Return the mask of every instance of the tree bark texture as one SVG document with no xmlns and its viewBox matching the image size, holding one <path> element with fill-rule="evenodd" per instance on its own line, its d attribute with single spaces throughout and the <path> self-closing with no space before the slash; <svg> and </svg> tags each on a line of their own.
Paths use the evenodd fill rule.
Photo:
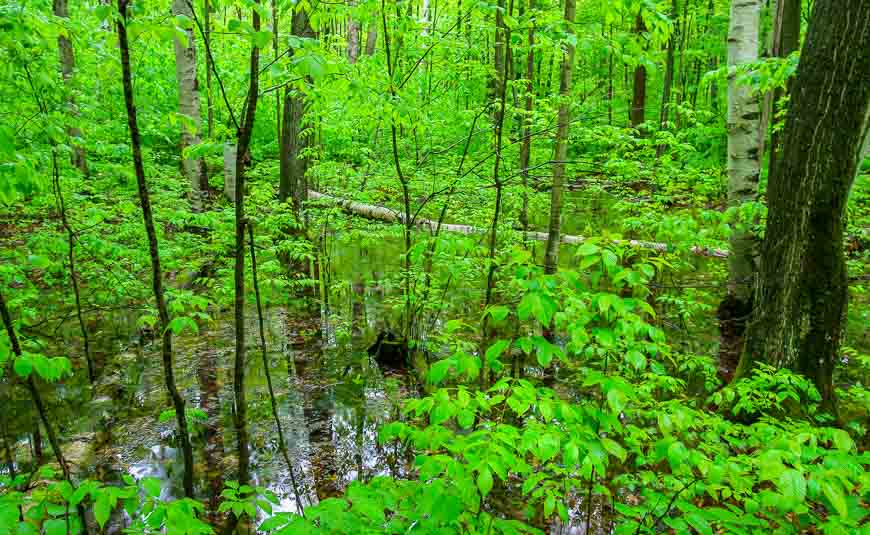
<svg viewBox="0 0 870 535">
<path fill-rule="evenodd" d="M 152 268 L 152 287 L 158 311 L 159 324 L 158 328 L 162 335 L 161 349 L 165 384 L 175 410 L 180 444 L 184 461 L 183 487 L 186 496 L 193 498 L 193 458 L 185 411 L 185 403 L 178 390 L 174 378 L 172 350 L 172 331 L 168 327 L 170 320 L 165 298 L 162 273 L 156 233 L 148 189 L 145 178 L 136 108 L 134 104 L 129 48 L 126 29 L 128 21 L 127 12 L 128 0 L 118 0 L 118 9 L 121 15 L 116 24 L 118 34 L 122 68 L 122 79 L 134 166 L 145 228 L 148 239 Z"/>
<path fill-rule="evenodd" d="M 777 0 L 777 6 L 774 37 L 771 52 L 772 56 L 785 58 L 798 49 L 800 45 L 801 13 L 801 0 Z M 779 154 L 781 134 L 775 130 L 770 134 L 768 165 L 768 178 L 774 175 Z M 775 122 L 776 108 L 777 104 L 786 93 L 782 88 L 778 88 L 773 91 L 769 105 L 765 109 L 770 111 L 770 122 Z"/>
<path fill-rule="evenodd" d="M 375 54 L 378 32 L 378 23 L 375 21 L 373 21 L 368 24 L 365 47 L 365 53 L 367 56 L 371 56 Z"/>
<path fill-rule="evenodd" d="M 360 52 L 360 34 L 361 30 L 360 23 L 354 20 L 352 13 L 348 18 L 347 37 L 348 42 L 347 47 L 347 52 L 348 62 L 352 64 L 356 63 Z M 348 3 L 351 9 L 356 5 L 355 0 L 349 0 Z"/>
<path fill-rule="evenodd" d="M 758 60 L 761 0 L 735 0 L 731 5 L 728 40 L 728 108 L 727 121 L 728 143 L 727 158 L 729 207 L 735 208 L 757 199 L 760 170 L 759 137 L 760 111 L 758 98 L 749 85 L 738 82 L 740 68 Z M 739 361 L 745 327 L 747 311 L 751 310 L 752 283 L 757 268 L 758 246 L 757 239 L 748 228 L 750 222 L 737 219 L 730 237 L 728 296 L 719 306 L 720 338 L 719 371 L 724 380 L 730 379 Z"/>
<path fill-rule="evenodd" d="M 192 27 L 185 30 L 183 39 L 176 33 L 174 41 L 176 76 L 178 88 L 179 114 L 182 118 L 181 131 L 181 151 L 200 143 L 200 100 L 197 71 L 196 45 Z M 190 158 L 182 156 L 182 170 L 190 185 L 190 192 L 194 208 L 201 206 L 202 197 L 208 188 L 208 181 L 205 162 L 200 158 Z M 192 21 L 193 15 L 188 0 L 172 0 L 172 11 L 175 16 L 185 16 Z"/>
<path fill-rule="evenodd" d="M 843 245 L 844 215 L 848 194 L 859 167 L 870 121 L 870 86 L 866 79 L 870 66 L 870 3 L 865 0 L 816 0 L 796 77 L 788 88 L 791 98 L 783 136 L 783 156 L 768 186 L 769 207 L 767 228 L 762 248 L 760 280 L 755 294 L 755 314 L 748 329 L 746 346 L 737 373 L 738 378 L 747 375 L 759 360 L 778 366 L 791 368 L 813 379 L 827 408 L 836 411 L 832 377 L 838 353 L 847 305 L 847 276 Z"/>
<path fill-rule="evenodd" d="M 545 262 L 545 272 L 554 274 L 558 269 L 558 265 L 561 225 L 562 195 L 570 118 L 570 108 L 569 95 L 571 90 L 574 55 L 574 46 L 566 40 L 560 68 L 560 83 L 557 133 L 556 131 L 554 162 L 552 166 L 553 180 L 551 195 L 548 236 L 546 247 Z M 573 32 L 573 24 L 575 16 L 575 0 L 565 0 L 564 18 L 566 31 L 570 37 Z"/>
<path fill-rule="evenodd" d="M 308 187 L 306 182 L 307 162 L 304 152 L 309 145 L 308 135 L 304 135 L 305 125 L 304 125 L 306 106 L 305 95 L 298 88 L 288 87 L 285 91 L 283 108 L 282 141 L 282 154 L 280 163 L 281 175 L 279 183 L 279 199 L 283 201 L 292 198 L 297 213 L 301 208 L 302 203 L 306 200 Z M 292 34 L 301 37 L 312 38 L 317 36 L 310 24 L 308 15 L 302 8 L 293 11 L 292 20 Z"/>
<path fill-rule="evenodd" d="M 79 117 L 79 111 L 74 97 L 73 86 L 73 79 L 75 67 L 75 60 L 72 43 L 65 34 L 61 33 L 57 37 L 61 74 L 67 94 L 67 99 L 68 112 L 73 121 Z M 67 129 L 67 134 L 72 140 L 73 151 L 71 158 L 71 163 L 87 176 L 89 172 L 84 148 L 82 144 L 82 132 L 76 125 L 70 125 Z M 64 19 L 69 19 L 67 0 L 53 0 L 53 12 L 55 16 Z"/>
</svg>

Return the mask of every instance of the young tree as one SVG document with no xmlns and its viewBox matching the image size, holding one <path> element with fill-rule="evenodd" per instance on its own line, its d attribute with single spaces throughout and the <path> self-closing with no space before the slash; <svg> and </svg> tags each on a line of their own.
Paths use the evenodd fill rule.
<svg viewBox="0 0 870 535">
<path fill-rule="evenodd" d="M 235 203 L 235 253 L 234 276 L 234 323 L 235 331 L 234 392 L 235 401 L 234 422 L 236 430 L 239 459 L 239 482 L 246 485 L 250 480 L 250 459 L 247 424 L 247 405 L 245 387 L 246 348 L 245 325 L 245 228 L 246 224 L 244 207 L 245 189 L 245 156 L 250 146 L 258 100 L 259 84 L 259 48 L 254 42 L 251 48 L 249 64 L 249 85 L 241 124 L 237 133 L 237 149 L 235 165 L 236 175 Z M 255 32 L 259 32 L 261 23 L 259 13 L 256 7 L 252 10 L 252 26 Z"/>
<path fill-rule="evenodd" d="M 192 8 L 188 0 L 172 0 L 172 15 L 185 17 L 191 22 L 191 26 L 185 30 L 183 39 L 176 33 L 174 40 L 176 67 L 176 79 L 178 87 L 178 96 L 179 114 L 182 118 L 181 131 L 181 151 L 200 143 L 200 100 L 197 73 L 196 43 L 194 38 Z M 202 158 L 191 158 L 182 156 L 182 169 L 190 185 L 190 192 L 194 208 L 199 208 L 204 194 L 208 188 L 208 180 L 205 163 Z"/>
<path fill-rule="evenodd" d="M 565 0 L 564 20 L 568 39 L 564 43 L 564 50 L 560 70 L 560 83 L 558 117 L 558 121 L 555 143 L 554 160 L 552 166 L 553 179 L 551 195 L 548 236 L 546 244 L 545 269 L 546 273 L 555 273 L 558 269 L 558 264 L 560 240 L 563 180 L 565 169 L 565 161 L 567 157 L 567 142 L 570 119 L 570 105 L 568 98 L 571 90 L 574 55 L 574 46 L 570 40 L 573 33 L 573 24 L 575 16 L 575 0 Z"/>
<path fill-rule="evenodd" d="M 728 43 L 728 108 L 727 121 L 728 143 L 728 205 L 738 210 L 743 204 L 755 201 L 757 197 L 760 171 L 759 122 L 760 113 L 758 97 L 749 85 L 738 80 L 745 75 L 740 73 L 741 67 L 757 61 L 759 44 L 760 0 L 743 0 L 731 3 Z M 733 372 L 739 359 L 747 315 L 751 309 L 752 281 L 755 274 L 758 252 L 757 240 L 749 228 L 749 222 L 739 220 L 733 226 L 730 242 L 728 294 L 719 307 L 720 333 L 720 374 L 727 380 Z"/>
<path fill-rule="evenodd" d="M 172 331 L 169 327 L 170 321 L 163 284 L 163 275 L 148 189 L 145 177 L 136 107 L 134 103 L 128 39 L 127 35 L 128 13 L 128 0 L 118 0 L 118 8 L 120 15 L 116 22 L 122 66 L 122 80 L 134 166 L 144 223 L 149 244 L 149 249 L 152 267 L 152 287 L 158 311 L 158 332 L 162 333 L 161 351 L 165 384 L 175 410 L 180 446 L 183 455 L 184 465 L 183 487 L 186 497 L 193 497 L 193 457 L 185 412 L 185 403 L 176 386 L 174 377 L 172 347 Z"/>
<path fill-rule="evenodd" d="M 847 274 L 843 247 L 844 213 L 849 191 L 857 173 L 870 123 L 870 86 L 865 79 L 870 67 L 870 4 L 865 0 L 816 0 L 796 77 L 788 88 L 791 96 L 783 137 L 783 156 L 768 184 L 768 223 L 762 247 L 760 275 L 755 296 L 754 315 L 747 331 L 746 346 L 735 377 L 745 377 L 759 360 L 794 369 L 814 380 L 827 407 L 836 412 L 833 373 L 838 353 L 847 305 Z"/>
</svg>

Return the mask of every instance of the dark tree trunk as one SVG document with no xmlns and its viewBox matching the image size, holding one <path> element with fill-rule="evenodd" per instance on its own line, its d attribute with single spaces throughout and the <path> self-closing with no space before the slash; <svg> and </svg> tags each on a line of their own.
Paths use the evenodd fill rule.
<svg viewBox="0 0 870 535">
<path fill-rule="evenodd" d="M 671 98 L 671 93 L 674 75 L 675 59 L 675 51 L 677 40 L 680 34 L 680 22 L 678 18 L 677 0 L 672 0 L 671 15 L 674 22 L 674 26 L 667 45 L 666 60 L 666 68 L 663 83 L 662 99 L 659 123 L 659 130 L 664 130 L 669 117 Z M 656 152 L 656 156 L 660 157 L 663 153 L 665 149 L 665 145 L 659 145 Z"/>
<path fill-rule="evenodd" d="M 185 404 L 175 384 L 172 358 L 172 331 L 168 327 L 170 320 L 164 293 L 163 278 L 156 233 L 142 159 L 140 135 L 136 109 L 134 104 L 128 40 L 126 29 L 128 21 L 127 7 L 129 0 L 117 0 L 120 17 L 116 22 L 121 56 L 123 87 L 133 159 L 144 223 L 149 243 L 149 249 L 152 266 L 152 287 L 158 309 L 159 323 L 158 328 L 162 335 L 162 358 L 165 383 L 175 411 L 180 443 L 184 461 L 183 487 L 187 497 L 193 497 L 193 456 L 185 413 Z"/>
<path fill-rule="evenodd" d="M 309 145 L 309 136 L 303 135 L 306 104 L 305 95 L 297 88 L 288 88 L 285 92 L 283 113 L 281 171 L 281 176 L 279 190 L 279 197 L 283 202 L 292 197 L 297 216 L 300 212 L 302 203 L 307 199 L 308 186 L 306 180 L 307 160 L 303 152 Z M 302 8 L 293 11 L 292 22 L 292 32 L 294 36 L 313 38 L 316 34 L 311 27 L 308 15 Z"/>
<path fill-rule="evenodd" d="M 783 136 L 783 156 L 768 184 L 768 222 L 762 249 L 761 274 L 755 297 L 755 315 L 747 331 L 747 342 L 736 377 L 748 376 L 758 360 L 793 369 L 813 379 L 822 396 L 825 408 L 837 413 L 832 379 L 847 307 L 847 281 L 843 242 L 844 213 L 849 191 L 857 173 L 870 120 L 870 86 L 865 79 L 870 67 L 870 3 L 865 0 L 816 0 L 796 77 L 790 85 L 791 98 Z"/>
<path fill-rule="evenodd" d="M 630 118 L 631 128 L 638 128 L 645 120 L 646 94 L 646 81 L 647 75 L 645 66 L 639 64 L 635 67 L 633 83 L 633 97 L 631 103 Z M 645 24 L 643 20 L 642 13 L 638 12 L 635 23 L 634 31 L 637 35 L 638 40 L 642 39 L 642 35 L 646 30 Z"/>
<path fill-rule="evenodd" d="M 786 57 L 799 48 L 800 44 L 801 14 L 801 0 L 778 0 L 777 9 L 781 10 L 777 14 L 780 20 L 777 24 L 778 34 L 774 35 L 772 54 L 778 57 Z M 768 170 L 768 178 L 775 174 L 781 135 L 777 130 L 772 130 L 769 145 Z M 771 122 L 773 122 L 775 115 L 776 104 L 781 100 L 785 93 L 781 87 L 774 90 L 770 105 L 771 113 Z"/>
</svg>

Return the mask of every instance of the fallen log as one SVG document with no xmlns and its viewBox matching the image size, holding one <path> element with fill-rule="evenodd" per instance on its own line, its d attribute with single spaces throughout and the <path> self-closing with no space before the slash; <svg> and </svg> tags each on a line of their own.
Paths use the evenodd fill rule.
<svg viewBox="0 0 870 535">
<path fill-rule="evenodd" d="M 331 202 L 342 208 L 346 212 L 373 220 L 391 223 L 404 223 L 404 213 L 386 207 L 358 202 L 321 193 L 310 189 L 308 195 L 309 200 L 319 200 Z M 671 244 L 637 240 L 613 240 L 613 244 L 663 252 L 673 251 L 675 248 Z M 486 233 L 490 229 L 468 225 L 441 223 L 441 230 L 449 232 L 468 235 Z M 689 249 L 692 254 L 714 258 L 727 258 L 729 250 L 695 246 Z M 438 225 L 437 221 L 420 217 L 413 220 L 416 228 L 434 232 Z M 561 242 L 568 244 L 580 244 L 590 239 L 583 236 L 571 235 L 561 235 Z M 525 234 L 530 240 L 545 241 L 549 238 L 546 232 L 530 231 Z"/>
</svg>

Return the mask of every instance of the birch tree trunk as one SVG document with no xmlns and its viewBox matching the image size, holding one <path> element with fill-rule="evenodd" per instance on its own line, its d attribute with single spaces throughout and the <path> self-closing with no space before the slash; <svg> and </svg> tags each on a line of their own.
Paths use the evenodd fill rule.
<svg viewBox="0 0 870 535">
<path fill-rule="evenodd" d="M 761 0 L 737 0 L 731 4 L 728 44 L 728 108 L 727 121 L 728 143 L 727 159 L 728 179 L 728 200 L 730 208 L 738 208 L 745 203 L 756 201 L 760 170 L 759 140 L 759 123 L 760 111 L 758 99 L 749 86 L 738 82 L 738 68 L 758 60 Z M 748 226 L 752 222 L 739 220 L 733 225 L 730 243 L 728 293 L 719 306 L 718 315 L 720 325 L 719 374 L 726 380 L 730 379 L 739 361 L 746 321 L 751 310 L 752 283 L 756 270 L 758 243 Z"/>
<path fill-rule="evenodd" d="M 844 216 L 848 195 L 860 165 L 870 123 L 870 86 L 865 79 L 870 67 L 870 3 L 865 0 L 816 0 L 796 76 L 788 88 L 791 96 L 783 137 L 783 156 L 768 184 L 769 207 L 767 229 L 762 247 L 760 276 L 755 295 L 755 314 L 748 329 L 746 346 L 735 377 L 747 376 L 758 361 L 793 369 L 814 380 L 826 407 L 836 415 L 836 402 L 832 379 L 847 311 L 847 273 L 843 246 Z"/>
<path fill-rule="evenodd" d="M 73 78 L 75 67 L 75 59 L 71 41 L 65 34 L 61 33 L 57 37 L 61 73 L 67 95 L 67 103 L 69 115 L 74 121 L 78 118 L 79 114 L 73 91 Z M 85 175 L 89 174 L 84 148 L 82 144 L 82 131 L 73 124 L 67 127 L 67 135 L 72 139 L 73 153 L 70 162 Z M 53 0 L 53 12 L 55 16 L 65 19 L 69 19 L 67 0 Z"/>
<path fill-rule="evenodd" d="M 560 70 L 560 99 L 558 111 L 558 121 L 555 145 L 554 163 L 552 167 L 553 177 L 551 196 L 548 236 L 546 247 L 545 268 L 546 273 L 555 273 L 558 268 L 561 223 L 562 193 L 567 151 L 567 141 L 570 119 L 570 110 L 568 98 L 571 89 L 574 54 L 574 46 L 566 39 Z M 573 24 L 575 16 L 575 0 L 565 0 L 565 8 L 564 15 L 566 32 L 569 38 L 573 33 Z"/>
<path fill-rule="evenodd" d="M 181 132 L 181 145 L 182 153 L 189 147 L 200 143 L 200 101 L 197 74 L 196 46 L 192 27 L 185 30 L 183 40 L 176 34 L 174 41 L 176 76 L 178 87 L 179 113 L 182 117 Z M 182 170 L 190 185 L 190 193 L 194 208 L 199 208 L 208 186 L 208 181 L 205 163 L 201 158 L 190 158 L 182 156 Z M 182 15 L 193 21 L 193 16 L 188 0 L 172 0 L 172 13 L 176 16 Z"/>
</svg>

